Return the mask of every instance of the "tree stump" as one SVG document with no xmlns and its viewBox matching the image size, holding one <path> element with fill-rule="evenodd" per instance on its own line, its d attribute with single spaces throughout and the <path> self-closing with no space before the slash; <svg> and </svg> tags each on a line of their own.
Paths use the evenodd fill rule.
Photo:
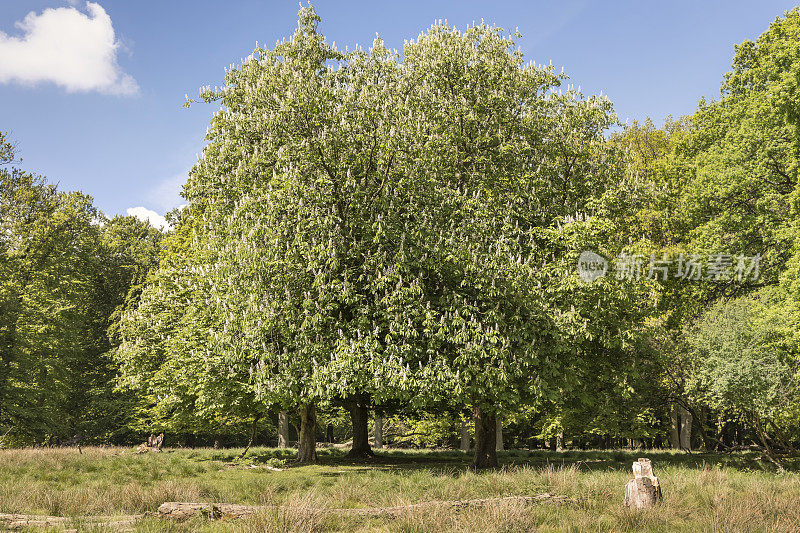
<svg viewBox="0 0 800 533">
<path fill-rule="evenodd" d="M 654 506 L 662 497 L 661 489 L 657 477 L 653 475 L 651 460 L 642 457 L 638 461 L 633 463 L 633 468 L 634 478 L 627 483 L 625 489 L 625 505 L 634 509 L 645 509 Z"/>
</svg>

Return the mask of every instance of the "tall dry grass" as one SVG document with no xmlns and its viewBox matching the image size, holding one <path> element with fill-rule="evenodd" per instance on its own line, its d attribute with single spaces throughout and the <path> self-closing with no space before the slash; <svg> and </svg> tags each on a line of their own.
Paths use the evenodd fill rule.
<svg viewBox="0 0 800 533">
<path fill-rule="evenodd" d="M 800 481 L 795 473 L 778 475 L 742 458 L 723 456 L 686 456 L 666 453 L 570 452 L 560 454 L 513 452 L 502 455 L 507 466 L 495 471 L 477 473 L 466 468 L 468 458 L 457 451 L 437 454 L 391 452 L 372 464 L 349 464 L 337 456 L 320 453 L 324 464 L 276 471 L 246 466 L 273 463 L 287 452 L 258 448 L 238 467 L 225 466 L 237 456 L 238 450 L 171 450 L 165 453 L 136 455 L 128 448 L 86 448 L 81 455 L 76 449 L 0 450 L 0 512 L 74 516 L 80 531 L 94 529 L 79 517 L 90 515 L 118 515 L 154 512 L 163 501 L 205 501 L 266 505 L 271 507 L 253 517 L 231 523 L 198 519 L 183 523 L 164 522 L 156 518 L 146 518 L 136 525 L 137 531 L 393 531 L 412 532 L 481 531 L 800 531 Z M 448 507 L 412 508 L 393 518 L 365 518 L 328 512 L 340 508 L 405 506 L 421 502 L 538 494 L 545 492 L 569 497 L 568 504 L 542 503 L 527 505 L 512 501 L 498 502 L 484 507 L 455 510 Z M 624 485 L 631 476 L 630 461 L 637 455 L 652 456 L 665 496 L 661 505 L 645 512 L 631 512 L 622 505 Z"/>
</svg>

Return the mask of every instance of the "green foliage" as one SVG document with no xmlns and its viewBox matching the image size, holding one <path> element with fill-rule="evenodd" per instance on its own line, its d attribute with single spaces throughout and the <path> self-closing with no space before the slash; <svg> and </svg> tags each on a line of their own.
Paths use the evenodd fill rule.
<svg viewBox="0 0 800 533">
<path fill-rule="evenodd" d="M 369 49 L 337 50 L 319 31 L 320 16 L 309 6 L 301 8 L 295 33 L 271 49 L 260 48 L 226 75 L 224 88 L 202 91 L 199 99 L 220 105 L 211 122 L 205 148 L 184 189 L 189 206 L 170 215 L 174 231 L 165 235 L 129 217 L 105 218 L 84 194 L 61 192 L 41 179 L 14 167 L 14 146 L 0 133 L 0 430 L 12 428 L 18 441 L 37 441 L 82 431 L 108 441 L 130 430 L 201 434 L 238 432 L 271 412 L 313 404 L 339 422 L 337 408 L 357 398 L 396 420 L 420 444 L 453 441 L 461 417 L 475 408 L 508 420 L 508 441 L 521 443 L 532 437 L 663 439 L 669 431 L 669 413 L 676 403 L 692 412 L 707 447 L 734 424 L 740 441 L 755 437 L 769 450 L 793 451 L 800 405 L 794 392 L 800 343 L 800 250 L 797 188 L 800 148 L 800 9 L 789 11 L 756 40 L 738 45 L 718 101 L 701 101 L 695 114 L 655 126 L 650 119 L 607 134 L 617 120 L 607 98 L 581 95 L 551 68 L 526 63 L 514 36 L 486 23 L 459 30 L 439 22 L 396 53 L 377 38 Z M 587 284 L 574 272 L 578 255 L 588 249 L 612 259 L 622 253 L 660 254 L 740 254 L 760 257 L 760 276 L 741 280 L 619 279 L 612 274 Z"/>
<path fill-rule="evenodd" d="M 796 9 L 775 21 L 755 42 L 746 41 L 737 47 L 732 71 L 725 76 L 719 101 L 701 101 L 697 113 L 656 130 L 651 123 L 635 124 L 610 139 L 622 156 L 625 183 L 633 186 L 632 194 L 612 191 L 604 199 L 627 229 L 622 234 L 644 253 L 695 254 L 740 254 L 761 257 L 759 279 L 689 282 L 673 280 L 661 283 L 656 292 L 658 326 L 644 336 L 652 358 L 647 380 L 640 383 L 642 408 L 665 415 L 664 403 L 675 401 L 694 410 L 705 440 L 708 408 L 717 415 L 716 432 L 720 436 L 730 416 L 741 421 L 758 441 L 771 446 L 779 434 L 790 430 L 789 414 L 797 411 L 793 394 L 796 298 L 793 294 L 797 220 L 793 209 L 797 180 L 798 132 L 796 115 L 798 58 L 796 37 L 800 28 L 800 12 Z M 781 289 L 764 289 L 779 284 Z"/>
<path fill-rule="evenodd" d="M 123 302 L 133 282 L 152 261 L 161 234 L 130 217 L 119 217 L 109 221 L 95 209 L 90 198 L 82 194 L 61 192 L 43 179 L 15 168 L 0 170 L 0 332 L 0 427 L 9 428 L 11 437 L 22 442 L 70 437 L 76 433 L 93 438 L 108 438 L 125 426 L 125 419 L 111 390 L 116 369 L 108 354 L 111 347 L 108 334 L 114 312 Z"/>
<path fill-rule="evenodd" d="M 689 343 L 698 358 L 697 389 L 706 394 L 708 403 L 717 410 L 744 417 L 751 423 L 763 425 L 776 422 L 785 416 L 788 408 L 798 401 L 795 381 L 798 368 L 796 348 L 793 343 L 787 345 L 786 333 L 797 330 L 796 316 L 775 310 L 775 306 L 781 306 L 783 299 L 777 291 L 763 290 L 755 295 L 717 303 L 708 310 L 688 334 Z"/>
<path fill-rule="evenodd" d="M 6 133 L 0 131 L 0 165 L 5 165 L 9 164 L 13 162 L 15 158 L 15 154 L 14 145 L 9 141 Z"/>
<path fill-rule="evenodd" d="M 181 213 L 176 229 L 163 240 L 157 268 L 151 270 L 140 295 L 132 294 L 119 322 L 118 331 L 122 341 L 114 355 L 119 367 L 118 388 L 131 397 L 134 413 L 133 427 L 141 431 L 164 430 L 181 433 L 210 433 L 220 435 L 226 433 L 226 427 L 242 425 L 243 420 L 265 413 L 264 407 L 255 401 L 245 373 L 224 361 L 222 354 L 214 351 L 211 339 L 214 318 L 206 301 L 209 290 L 208 285 L 199 273 L 204 264 L 202 258 L 190 244 L 195 236 L 191 207 Z"/>
<path fill-rule="evenodd" d="M 775 283 L 787 260 L 795 238 L 795 216 L 792 211 L 796 190 L 800 144 L 797 103 L 800 99 L 798 92 L 798 33 L 800 29 L 800 10 L 795 9 L 771 24 L 769 29 L 754 42 L 746 41 L 736 47 L 732 71 L 725 76 L 720 100 L 713 102 L 701 102 L 698 111 L 692 119 L 692 132 L 680 148 L 684 156 L 693 158 L 690 172 L 681 190 L 686 236 L 699 251 L 719 251 L 725 249 L 749 255 L 762 254 L 763 283 Z"/>
<path fill-rule="evenodd" d="M 614 120 L 608 100 L 556 90 L 564 79 L 550 69 L 525 64 L 512 37 L 484 24 L 460 32 L 440 24 L 404 48 L 402 61 L 377 38 L 370 51 L 338 52 L 317 31 L 318 18 L 311 7 L 301 9 L 297 32 L 272 50 L 259 49 L 238 68 L 229 69 L 223 90 L 202 92 L 202 99 L 222 103 L 213 119 L 206 147 L 184 190 L 190 202 L 165 245 L 158 268 L 120 322 L 120 386 L 137 398 L 139 428 L 158 426 L 188 432 L 256 415 L 274 403 L 290 409 L 309 402 L 335 403 L 366 395 L 377 406 L 459 411 L 466 403 L 490 411 L 510 411 L 547 396 L 551 401 L 577 383 L 564 378 L 601 347 L 630 352 L 628 337 L 616 335 L 639 311 L 602 316 L 575 306 L 576 295 L 595 308 L 603 289 L 581 287 L 571 270 L 578 250 L 610 228 L 606 218 L 581 218 L 613 178 L 602 133 Z M 630 297 L 622 287 L 611 285 L 610 306 Z"/>
<path fill-rule="evenodd" d="M 448 447 L 458 447 L 457 439 L 460 434 L 461 424 L 461 418 L 447 413 L 421 413 L 416 416 L 397 416 L 385 420 L 384 431 L 384 438 L 393 447 L 433 448 Z"/>
</svg>

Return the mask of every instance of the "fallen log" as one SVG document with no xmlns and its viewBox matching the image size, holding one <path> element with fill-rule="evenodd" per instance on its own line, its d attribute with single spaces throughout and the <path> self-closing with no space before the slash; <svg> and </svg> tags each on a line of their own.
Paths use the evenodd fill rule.
<svg viewBox="0 0 800 533">
<path fill-rule="evenodd" d="M 323 511 L 329 513 L 352 515 L 367 517 L 377 517 L 398 516 L 413 511 L 444 507 L 456 510 L 477 507 L 484 507 L 500 503 L 516 503 L 526 505 L 548 501 L 556 503 L 563 503 L 569 500 L 565 497 L 553 495 L 549 493 L 543 493 L 532 496 L 514 496 L 490 498 L 461 500 L 423 502 L 415 504 L 387 507 L 360 508 L 328 509 Z"/>
<path fill-rule="evenodd" d="M 386 507 L 352 508 L 308 508 L 308 512 L 370 518 L 379 517 L 396 517 L 410 512 L 440 507 L 445 507 L 457 510 L 475 507 L 483 507 L 500 503 L 516 503 L 525 505 L 548 501 L 556 503 L 563 503 L 570 500 L 566 497 L 544 493 L 531 496 L 516 496 L 462 500 L 424 502 L 415 504 Z M 88 524 L 95 527 L 122 530 L 128 529 L 147 515 L 65 517 L 38 515 L 14 514 L 0 514 L 0 529 L 13 530 L 20 530 L 28 528 L 61 528 L 67 531 L 75 531 Z M 262 512 L 288 508 L 283 506 L 256 506 L 221 503 L 164 502 L 158 509 L 158 516 L 165 519 L 183 520 L 196 516 L 201 516 L 211 519 L 234 519 L 247 517 Z"/>
<path fill-rule="evenodd" d="M 0 528 L 4 528 L 10 530 L 18 530 L 37 527 L 50 528 L 65 528 L 70 525 L 85 524 L 89 523 L 95 526 L 104 526 L 110 528 L 121 528 L 132 525 L 145 515 L 133 515 L 113 517 L 107 516 L 91 516 L 76 518 L 39 515 L 13 514 L 0 513 Z"/>
<path fill-rule="evenodd" d="M 270 508 L 266 506 L 255 506 L 232 504 L 216 503 L 166 502 L 159 506 L 157 513 L 160 517 L 181 520 L 185 519 L 198 515 L 213 519 L 230 518 L 238 518 L 252 515 Z"/>
<path fill-rule="evenodd" d="M 499 503 L 511 503 L 530 504 L 548 501 L 559 503 L 567 502 L 568 498 L 547 493 L 532 496 L 516 496 L 462 500 L 440 501 L 433 501 L 407 505 L 386 507 L 352 508 L 314 508 L 313 512 L 346 516 L 377 517 L 397 516 L 412 511 L 422 510 L 435 507 L 447 507 L 458 510 L 473 507 L 483 507 Z M 158 515 L 165 518 L 180 519 L 186 519 L 198 515 L 216 519 L 225 519 L 245 517 L 261 512 L 272 510 L 280 510 L 282 506 L 254 506 L 230 504 L 173 502 L 166 502 L 158 508 Z"/>
</svg>

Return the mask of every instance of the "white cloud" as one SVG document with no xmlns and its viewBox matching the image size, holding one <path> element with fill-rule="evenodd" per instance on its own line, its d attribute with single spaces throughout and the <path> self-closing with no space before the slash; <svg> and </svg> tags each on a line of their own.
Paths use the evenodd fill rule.
<svg viewBox="0 0 800 533">
<path fill-rule="evenodd" d="M 98 91 L 102 93 L 118 95 L 132 95 L 138 92 L 139 88 L 134 78 L 122 71 L 117 62 L 117 53 L 121 44 L 116 40 L 111 18 L 98 3 L 86 2 L 86 14 L 75 7 L 49 8 L 38 14 L 32 11 L 21 21 L 16 22 L 16 26 L 23 34 L 18 37 L 0 32 L 0 83 L 11 83 L 34 84 L 42 82 L 51 82 L 63 87 L 69 92 Z"/>
<path fill-rule="evenodd" d="M 186 203 L 185 199 L 181 197 L 181 192 L 184 184 L 186 183 L 189 170 L 165 179 L 153 187 L 147 194 L 147 199 L 153 206 L 166 212 Z"/>
<path fill-rule="evenodd" d="M 140 207 L 127 208 L 126 213 L 131 216 L 134 216 L 140 220 L 148 222 L 154 227 L 164 230 L 169 228 L 169 224 L 166 222 L 165 218 L 154 211 L 148 209 L 140 206 Z"/>
</svg>

